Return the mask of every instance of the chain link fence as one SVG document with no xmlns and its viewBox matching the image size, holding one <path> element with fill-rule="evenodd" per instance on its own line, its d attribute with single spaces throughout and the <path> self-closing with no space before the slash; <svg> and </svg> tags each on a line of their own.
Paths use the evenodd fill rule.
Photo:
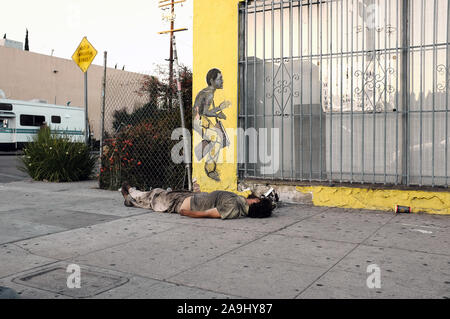
<svg viewBox="0 0 450 319">
<path fill-rule="evenodd" d="M 114 190 L 120 188 L 123 182 L 127 181 L 133 186 L 141 190 L 148 190 L 155 188 L 185 189 L 188 187 L 186 167 L 183 163 L 177 164 L 172 160 L 171 151 L 180 140 L 172 140 L 172 132 L 176 129 L 181 127 L 181 120 L 175 85 L 170 86 L 167 76 L 167 71 L 158 66 L 158 77 L 147 73 L 135 73 L 118 70 L 109 70 L 106 79 L 104 121 L 102 136 L 101 166 L 99 177 L 100 188 Z M 187 67 L 182 67 L 181 82 L 185 111 L 186 128 L 190 131 L 192 120 L 192 73 Z"/>
</svg>

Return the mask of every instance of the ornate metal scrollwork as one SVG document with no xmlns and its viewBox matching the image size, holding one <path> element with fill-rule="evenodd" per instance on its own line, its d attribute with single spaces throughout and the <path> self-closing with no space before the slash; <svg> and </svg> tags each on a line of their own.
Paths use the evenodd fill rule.
<svg viewBox="0 0 450 319">
<path fill-rule="evenodd" d="M 388 78 L 395 74 L 395 69 L 389 65 L 385 68 L 381 60 L 382 58 L 386 59 L 389 57 L 382 54 L 377 54 L 376 56 L 370 55 L 370 59 L 367 64 L 364 71 L 358 70 L 353 74 L 358 80 L 356 81 L 358 86 L 353 90 L 356 97 L 356 101 L 362 110 L 363 98 L 365 105 L 364 110 L 370 111 L 371 110 L 377 112 L 382 112 L 386 106 L 382 100 L 383 96 L 393 94 L 397 91 L 392 85 L 388 84 Z M 374 92 L 375 94 L 375 100 L 374 97 Z"/>
<path fill-rule="evenodd" d="M 437 84 L 437 87 L 436 87 L 439 92 L 446 92 L 449 87 L 450 89 L 450 68 L 443 64 L 439 64 L 441 65 L 437 65 L 436 70 L 439 75 L 444 77 L 443 82 L 442 81 Z"/>
<path fill-rule="evenodd" d="M 287 58 L 279 59 L 274 59 L 275 62 L 280 64 L 279 65 L 276 72 L 273 77 L 268 75 L 265 79 L 265 83 L 273 83 L 273 89 L 265 95 L 267 99 L 274 99 L 276 105 L 278 109 L 275 113 L 277 115 L 282 115 L 287 105 L 291 98 L 300 96 L 300 92 L 297 90 L 293 90 L 293 81 L 299 81 L 301 75 L 297 73 L 291 75 L 286 64 L 291 63 L 291 60 Z M 280 95 L 284 97 L 288 96 L 287 97 L 282 105 L 277 98 L 276 95 Z M 284 80 L 276 80 L 282 76 Z"/>
</svg>

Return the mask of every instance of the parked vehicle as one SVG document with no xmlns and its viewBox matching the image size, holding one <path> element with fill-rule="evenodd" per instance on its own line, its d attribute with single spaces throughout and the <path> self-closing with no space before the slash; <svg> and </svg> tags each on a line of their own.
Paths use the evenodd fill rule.
<svg viewBox="0 0 450 319">
<path fill-rule="evenodd" d="M 22 148 L 24 144 L 30 141 L 42 125 L 48 125 L 53 132 L 59 134 L 64 134 L 71 137 L 75 141 L 80 142 L 84 142 L 85 138 L 85 111 L 83 108 L 53 105 L 44 103 L 21 101 L 5 99 L 0 99 L 0 149 L 18 149 Z"/>
</svg>

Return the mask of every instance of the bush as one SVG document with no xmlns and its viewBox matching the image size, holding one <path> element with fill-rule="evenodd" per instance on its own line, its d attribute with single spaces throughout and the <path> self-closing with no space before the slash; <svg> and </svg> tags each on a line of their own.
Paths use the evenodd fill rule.
<svg viewBox="0 0 450 319">
<path fill-rule="evenodd" d="M 90 150 L 84 143 L 73 142 L 69 136 L 52 134 L 50 128 L 42 126 L 38 133 L 26 147 L 24 150 L 24 156 L 20 157 L 24 166 L 19 169 L 29 174 L 34 180 L 41 181 L 46 180 L 50 182 L 69 182 L 85 180 L 89 178 L 92 173 L 96 163 L 96 158 L 90 154 Z"/>
</svg>

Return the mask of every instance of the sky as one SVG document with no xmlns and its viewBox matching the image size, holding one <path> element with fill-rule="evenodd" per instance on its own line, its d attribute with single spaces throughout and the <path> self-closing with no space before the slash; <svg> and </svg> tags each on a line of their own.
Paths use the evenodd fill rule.
<svg viewBox="0 0 450 319">
<path fill-rule="evenodd" d="M 108 51 L 108 67 L 114 67 L 117 63 L 117 68 L 135 72 L 153 73 L 156 64 L 168 64 L 169 52 L 169 34 L 161 35 L 157 32 L 170 29 L 170 23 L 162 20 L 163 12 L 158 6 L 160 0 L 38 0 L 16 0 L 2 2 L 0 28 L 0 39 L 6 33 L 8 39 L 25 42 L 26 28 L 29 32 L 29 41 L 30 51 L 47 55 L 51 55 L 53 50 L 53 56 L 70 59 L 84 36 L 88 39 L 98 52 L 93 64 L 103 65 L 103 52 Z M 192 0 L 188 0 L 182 5 L 176 5 L 176 13 L 175 28 L 187 28 L 190 30 L 176 33 L 179 63 L 192 67 Z"/>
</svg>

